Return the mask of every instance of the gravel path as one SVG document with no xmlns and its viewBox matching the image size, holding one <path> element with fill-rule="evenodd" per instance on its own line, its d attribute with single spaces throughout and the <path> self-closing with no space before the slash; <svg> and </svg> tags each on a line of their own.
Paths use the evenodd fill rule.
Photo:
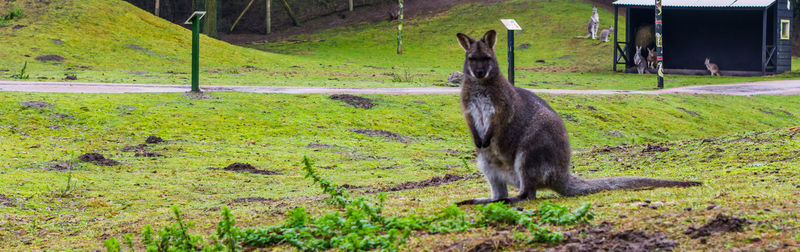
<svg viewBox="0 0 800 252">
<path fill-rule="evenodd" d="M 785 80 L 781 81 L 769 81 L 733 84 L 691 86 L 649 91 L 599 90 L 533 89 L 528 89 L 537 93 L 566 94 L 606 95 L 617 94 L 646 94 L 650 95 L 667 94 L 714 94 L 739 96 L 760 95 L 800 95 L 800 80 Z M 57 82 L 38 82 L 4 81 L 0 80 L 0 91 L 11 92 L 42 92 L 65 93 L 160 93 L 185 92 L 189 90 L 189 85 L 126 84 L 97 83 Z M 201 86 L 202 91 L 229 91 L 259 93 L 273 93 L 306 94 L 316 93 L 329 94 L 393 94 L 397 95 L 428 94 L 455 94 L 460 92 L 459 88 L 432 87 L 428 88 L 342 88 L 308 87 L 260 86 Z"/>
</svg>

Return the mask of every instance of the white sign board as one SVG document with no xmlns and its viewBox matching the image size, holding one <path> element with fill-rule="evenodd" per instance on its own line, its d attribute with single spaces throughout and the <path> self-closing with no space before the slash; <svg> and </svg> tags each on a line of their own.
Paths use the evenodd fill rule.
<svg viewBox="0 0 800 252">
<path fill-rule="evenodd" d="M 202 19 L 206 14 L 206 11 L 195 11 L 184 24 L 192 24 L 192 21 L 193 17 L 198 16 L 198 20 Z"/>
<path fill-rule="evenodd" d="M 501 21 L 505 26 L 508 30 L 522 30 L 522 29 L 517 22 L 513 19 L 501 19 Z"/>
</svg>

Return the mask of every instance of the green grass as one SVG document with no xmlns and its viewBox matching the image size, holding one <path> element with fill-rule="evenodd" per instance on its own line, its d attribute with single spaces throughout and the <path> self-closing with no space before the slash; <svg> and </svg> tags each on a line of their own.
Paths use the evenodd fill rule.
<svg viewBox="0 0 800 252">
<path fill-rule="evenodd" d="M 489 29 L 504 30 L 497 17 L 512 17 L 518 20 L 525 30 L 516 35 L 516 45 L 531 44 L 530 49 L 516 50 L 517 83 L 526 87 L 556 89 L 655 89 L 655 76 L 610 73 L 611 44 L 572 38 L 582 34 L 593 4 L 583 1 L 527 1 L 515 0 L 501 3 L 460 5 L 436 16 L 406 21 L 404 32 L 404 55 L 395 55 L 396 23 L 386 22 L 340 27 L 260 45 L 244 45 L 258 50 L 239 47 L 201 36 L 201 84 L 206 85 L 264 85 L 287 86 L 374 87 L 418 87 L 442 85 L 450 72 L 462 70 L 463 52 L 456 42 L 454 33 L 463 32 L 477 37 Z M 35 0 L 21 0 L 0 3 L 0 14 L 19 8 L 25 11 L 23 17 L 12 20 L 9 27 L 0 28 L 1 58 L 0 79 L 7 79 L 28 60 L 31 79 L 51 81 L 63 80 L 66 75 L 76 75 L 79 81 L 137 83 L 188 84 L 190 68 L 190 31 L 165 21 L 120 0 L 53 1 L 49 5 Z M 765 77 L 720 77 L 667 75 L 666 87 L 798 78 L 795 72 Z M 499 37 L 498 58 L 504 69 L 506 64 L 505 35 Z M 34 57 L 56 53 L 66 59 L 62 62 L 39 62 Z M 601 28 L 611 25 L 613 13 L 601 8 Z M 16 24 L 28 25 L 20 29 L 11 29 Z M 800 65 L 793 64 L 796 71 Z"/>
<path fill-rule="evenodd" d="M 337 184 L 377 187 L 449 174 L 469 174 L 476 170 L 473 164 L 465 168 L 461 158 L 470 159 L 473 147 L 460 114 L 457 95 L 408 96 L 372 95 L 376 106 L 368 110 L 354 108 L 321 95 L 274 95 L 231 93 L 213 93 L 211 99 L 197 99 L 178 94 L 46 94 L 0 93 L 1 140 L 0 157 L 0 194 L 14 200 L 8 207 L 0 203 L 0 248 L 11 250 L 52 249 L 97 249 L 109 236 L 119 239 L 129 232 L 138 235 L 147 223 L 158 229 L 171 221 L 173 204 L 182 208 L 184 218 L 196 223 L 195 232 L 211 235 L 223 205 L 229 205 L 239 227 L 259 227 L 281 223 L 288 209 L 303 206 L 313 217 L 332 210 L 318 195 L 322 192 L 305 179 L 300 161 L 305 154 L 318 164 L 319 174 Z M 786 230 L 798 230 L 798 224 L 787 219 L 797 212 L 797 203 L 775 204 L 774 199 L 794 199 L 798 161 L 793 158 L 800 149 L 796 138 L 772 129 L 796 126 L 798 111 L 795 97 L 779 96 L 748 97 L 667 95 L 661 96 L 626 95 L 604 96 L 543 95 L 565 119 L 575 151 L 575 170 L 587 177 L 630 175 L 702 180 L 707 184 L 700 188 L 610 192 L 584 197 L 560 198 L 547 191 L 539 196 L 574 209 L 586 202 L 595 202 L 598 220 L 618 223 L 619 227 L 666 231 L 689 249 L 699 244 L 680 235 L 686 222 L 698 223 L 713 212 L 752 215 L 770 220 Z M 433 187 L 389 193 L 384 212 L 390 216 L 415 214 L 428 217 L 445 206 L 461 200 L 488 194 L 484 180 L 475 178 Z M 491 228 L 458 235 L 437 235 L 411 239 L 407 248 L 415 250 L 491 234 Z M 149 134 L 161 136 L 168 142 L 149 146 L 151 150 L 163 153 L 166 158 L 142 158 L 120 150 L 125 146 L 143 143 Z M 234 162 L 247 162 L 259 168 L 277 171 L 283 175 L 258 175 L 218 170 Z M 750 172 L 779 166 L 785 182 L 766 185 L 753 179 Z M 100 166 L 76 161 L 78 154 L 96 151 L 121 162 L 118 166 Z M 350 132 L 355 128 L 386 130 L 409 137 L 407 143 Z M 646 199 L 669 203 L 661 210 L 644 210 L 630 205 Z M 643 144 L 662 142 L 672 150 L 664 153 L 640 153 Z M 718 241 L 742 244 L 738 234 L 727 234 L 712 242 L 709 248 L 724 248 Z M 32 100 L 50 102 L 53 108 L 26 109 L 18 103 Z M 681 212 L 686 205 L 701 209 L 711 200 L 723 210 Z M 747 228 L 746 236 L 757 232 L 783 239 L 790 233 Z M 52 165 L 72 160 L 71 172 L 53 171 Z M 623 145 L 623 151 L 598 152 L 594 146 Z M 269 201 L 236 203 L 232 200 L 260 196 Z M 374 201 L 377 195 L 355 190 L 351 192 Z M 328 144 L 331 148 L 307 148 L 311 144 Z M 762 215 L 757 210 L 765 207 L 775 210 Z M 526 208 L 538 205 L 536 201 L 519 205 Z M 739 201 L 746 198 L 745 207 L 738 208 Z M 706 146 L 701 143 L 705 138 L 713 139 Z M 474 214 L 474 209 L 466 206 L 467 213 Z M 746 132 L 767 131 L 764 135 Z M 652 213 L 664 214 L 652 219 Z M 654 224 L 669 221 L 671 225 Z"/>
</svg>

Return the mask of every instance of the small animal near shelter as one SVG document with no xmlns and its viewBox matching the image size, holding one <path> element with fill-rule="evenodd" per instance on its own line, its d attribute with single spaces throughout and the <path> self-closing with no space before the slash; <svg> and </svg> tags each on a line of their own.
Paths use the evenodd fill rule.
<svg viewBox="0 0 800 252">
<path fill-rule="evenodd" d="M 664 73 L 693 75 L 710 74 L 704 63 L 706 58 L 718 65 L 722 75 L 745 76 L 764 75 L 782 73 L 791 70 L 791 49 L 790 32 L 793 7 L 790 0 L 662 0 L 662 33 Z M 618 0 L 613 3 L 615 13 L 613 70 L 617 71 L 621 65 L 624 72 L 636 72 L 633 59 L 637 45 L 642 46 L 642 55 L 646 57 L 648 48 L 655 48 L 655 36 L 653 27 L 655 22 L 655 0 Z M 625 11 L 625 37 L 618 38 L 619 10 Z"/>
</svg>

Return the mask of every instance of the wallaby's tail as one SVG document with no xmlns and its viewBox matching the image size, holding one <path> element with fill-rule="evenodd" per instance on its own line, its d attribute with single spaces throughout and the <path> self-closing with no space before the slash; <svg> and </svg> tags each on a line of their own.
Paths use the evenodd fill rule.
<svg viewBox="0 0 800 252">
<path fill-rule="evenodd" d="M 585 195 L 607 190 L 630 189 L 642 189 L 660 187 L 685 187 L 702 185 L 702 182 L 690 181 L 677 181 L 638 177 L 615 177 L 592 179 L 583 179 L 574 175 L 570 175 L 567 180 L 558 188 L 553 188 L 555 191 L 564 196 L 568 196 Z"/>
<path fill-rule="evenodd" d="M 578 39 L 589 39 L 587 38 L 591 37 L 591 33 L 588 34 L 584 36 L 576 36 L 573 38 Z"/>
</svg>

